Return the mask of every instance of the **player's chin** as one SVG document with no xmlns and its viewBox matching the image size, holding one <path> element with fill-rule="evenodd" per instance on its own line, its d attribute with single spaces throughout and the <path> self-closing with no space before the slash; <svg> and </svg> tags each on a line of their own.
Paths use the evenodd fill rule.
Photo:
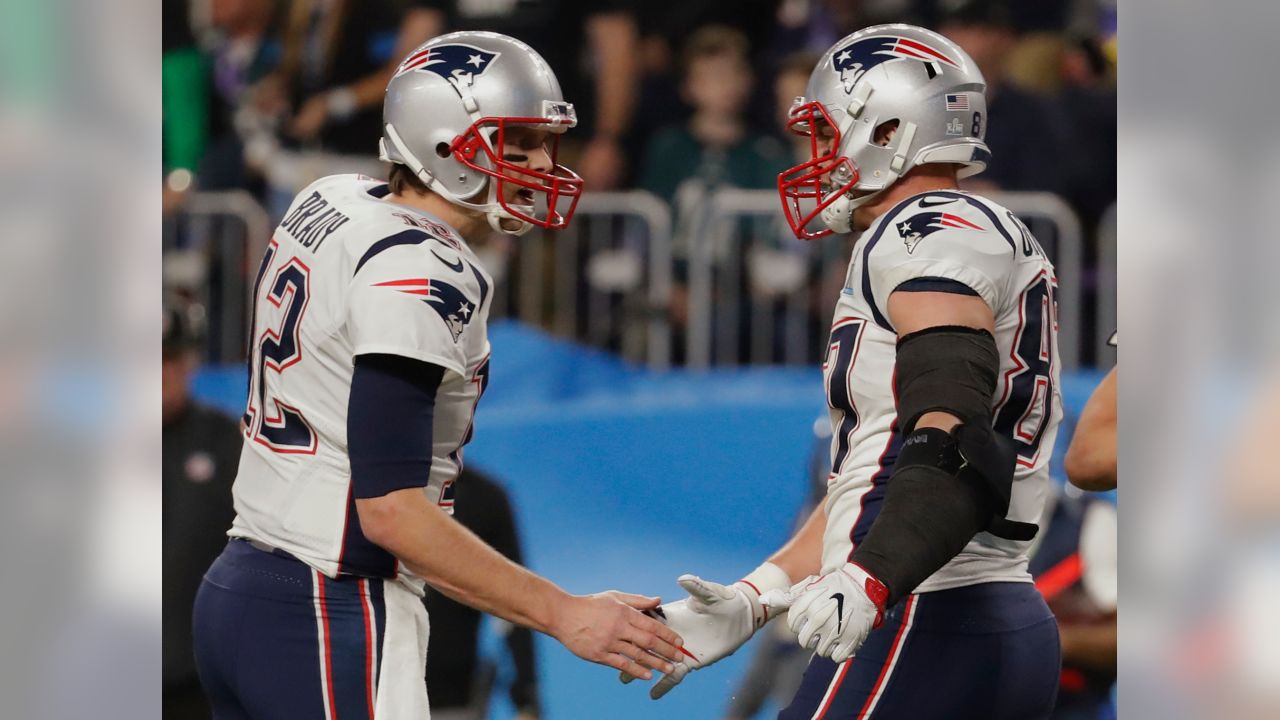
<svg viewBox="0 0 1280 720">
<path fill-rule="evenodd" d="M 513 233 L 518 232 L 524 227 L 525 221 L 516 218 L 508 217 L 504 217 L 499 220 L 499 225 L 504 231 Z M 509 204 L 510 209 L 530 217 L 535 217 L 534 213 L 535 209 L 533 205 Z"/>
</svg>

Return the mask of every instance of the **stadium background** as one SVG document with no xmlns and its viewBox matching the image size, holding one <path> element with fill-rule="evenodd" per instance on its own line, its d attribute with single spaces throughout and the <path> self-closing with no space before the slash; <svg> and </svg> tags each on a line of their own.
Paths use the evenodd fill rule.
<svg viewBox="0 0 1280 720">
<path fill-rule="evenodd" d="M 610 587 L 678 598 L 674 577 L 688 571 L 727 581 L 748 570 L 785 537 L 808 489 L 807 462 L 815 440 L 814 423 L 824 412 L 817 359 L 834 295 L 802 312 L 806 349 L 797 357 L 784 353 L 773 330 L 762 354 L 744 350 L 759 318 L 752 285 L 713 285 L 715 307 L 739 305 L 738 337 L 708 350 L 706 367 L 686 368 L 691 353 L 678 295 L 690 282 L 678 242 L 673 242 L 672 295 L 636 308 L 621 290 L 578 289 L 563 308 L 532 289 L 562 283 L 563 277 L 539 277 L 520 248 L 498 242 L 492 256 L 524 290 L 510 292 L 492 327 L 492 381 L 476 415 L 477 436 L 467 450 L 467 462 L 499 478 L 512 494 L 529 565 L 573 592 L 588 592 Z M 1003 192 L 1052 192 L 1082 225 L 1077 366 L 1063 374 L 1067 419 L 1058 438 L 1056 470 L 1077 411 L 1113 357 L 1099 347 L 1112 322 L 1114 261 L 1106 249 L 1107 208 L 1115 197 L 1114 4 L 1088 2 L 859 2 L 782 0 L 750 3 L 674 2 L 589 4 L 489 2 L 367 4 L 368 46 L 391 58 L 403 19 L 415 8 L 437 13 L 438 32 L 466 25 L 466 14 L 507 10 L 505 32 L 549 37 L 548 16 L 520 15 L 531 6 L 559 5 L 555 24 L 574 28 L 558 38 L 585 51 L 600 16 L 621 23 L 635 50 L 634 105 L 620 127 L 620 163 L 601 162 L 596 187 L 619 192 L 646 188 L 668 205 L 677 238 L 705 203 L 675 196 L 682 179 L 711 193 L 734 185 L 767 189 L 773 175 L 764 167 L 757 182 L 750 173 L 786 155 L 773 106 L 776 80 L 796 51 L 820 51 L 846 31 L 881 20 L 961 23 L 1009 36 L 998 59 L 1007 70 L 1005 96 L 1030 98 L 1004 116 L 994 102 L 990 126 L 1019 160 L 997 174 Z M 275 168 L 290 162 L 291 174 L 259 172 L 231 161 L 257 151 L 262 129 L 247 126 L 219 85 L 220 59 L 227 57 L 229 27 L 215 27 L 249 3 L 174 0 L 165 4 L 165 126 L 166 288 L 207 307 L 210 331 L 195 397 L 237 416 L 243 407 L 242 347 L 227 341 L 242 331 L 237 300 L 254 246 L 253 225 L 237 226 L 235 213 L 194 222 L 195 210 L 214 193 L 245 192 L 270 221 L 280 202 L 312 175 L 366 168 L 377 138 L 356 135 L 365 166 L 350 154 L 340 131 L 300 140 L 278 125 Z M 607 708 L 611 718 L 718 717 L 748 658 L 745 651 L 702 673 L 654 706 L 638 687 L 621 687 L 604 668 L 587 666 L 547 639 L 539 638 L 540 685 L 546 718 L 579 718 L 583 708 Z M 736 109 L 743 167 L 707 151 L 691 118 L 698 100 L 681 79 L 690 38 L 701 38 L 714 54 L 747 59 L 750 94 Z M 586 157 L 612 120 L 595 110 L 592 74 L 563 83 L 582 90 L 583 142 L 567 152 Z M 804 257 L 803 284 L 822 284 L 824 262 L 844 268 L 838 240 L 819 248 L 774 247 Z M 670 345 L 671 370 L 653 362 L 652 337 L 636 345 L 626 328 L 653 322 L 656 314 Z M 626 263 L 592 264 L 592 255 L 619 248 L 607 243 L 573 253 L 567 266 L 595 278 L 625 271 Z M 289 20 L 327 4 L 285 0 L 266 37 L 286 38 Z M 703 161 L 689 166 L 673 163 L 663 140 L 690 140 Z M 596 295 L 608 298 L 602 325 L 586 316 Z M 775 232 L 737 227 L 753 249 Z M 655 276 L 642 271 L 628 288 L 646 296 Z M 504 698 L 496 697 L 493 718 L 510 717 Z M 517 242 L 554 247 L 555 239 L 534 236 Z M 533 297 L 541 307 L 532 312 L 519 301 Z M 1050 217 L 1047 233 L 1062 230 Z M 726 325 L 714 319 L 713 336 Z M 324 94 L 322 78 L 311 89 Z"/>
</svg>

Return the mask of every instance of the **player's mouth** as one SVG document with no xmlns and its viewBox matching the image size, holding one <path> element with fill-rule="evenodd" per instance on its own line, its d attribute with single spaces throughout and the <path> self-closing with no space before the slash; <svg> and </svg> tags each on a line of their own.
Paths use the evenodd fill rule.
<svg viewBox="0 0 1280 720">
<path fill-rule="evenodd" d="M 528 206 L 532 207 L 535 203 L 535 194 L 533 190 L 528 188 L 522 188 L 516 192 L 513 199 L 513 204 Z"/>
</svg>

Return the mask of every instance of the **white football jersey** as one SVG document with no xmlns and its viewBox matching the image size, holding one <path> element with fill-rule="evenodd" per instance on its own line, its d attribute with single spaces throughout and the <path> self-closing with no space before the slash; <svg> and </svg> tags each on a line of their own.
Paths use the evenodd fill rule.
<svg viewBox="0 0 1280 720">
<path fill-rule="evenodd" d="M 957 191 L 931 191 L 907 199 L 876 220 L 857 241 L 835 315 L 823 371 L 833 432 L 827 502 L 828 522 L 824 538 L 823 571 L 828 572 L 845 563 L 878 514 L 903 437 L 898 426 L 893 387 L 897 336 L 886 314 L 890 293 L 909 281 L 914 289 L 954 289 L 957 281 L 981 297 L 993 309 L 1001 367 L 992 403 L 995 431 L 1014 440 L 1019 452 L 1008 519 L 1038 524 L 1049 488 L 1048 466 L 1061 416 L 1054 268 L 1026 227 L 1008 210 L 985 198 Z M 916 589 L 923 592 L 993 581 L 1032 581 L 1027 569 L 1029 541 L 1006 540 L 983 531 L 954 558 Z"/>
<path fill-rule="evenodd" d="M 260 541 L 289 552 L 326 575 L 399 576 L 418 589 L 422 583 L 404 573 L 393 556 L 367 540 L 360 531 L 353 496 L 347 444 L 347 411 L 355 355 L 376 353 L 406 356 L 446 368 L 434 407 L 432 464 L 423 491 L 432 502 L 452 512 L 453 484 L 462 466 L 462 446 L 471 438 L 473 413 L 487 383 L 489 350 L 486 323 L 493 282 L 465 242 L 447 225 L 424 212 L 391 202 L 386 183 L 357 175 L 336 175 L 319 180 L 300 192 L 277 228 L 259 269 L 254 292 L 249 395 L 242 428 L 246 439 L 233 492 L 237 515 L 229 534 Z"/>
</svg>

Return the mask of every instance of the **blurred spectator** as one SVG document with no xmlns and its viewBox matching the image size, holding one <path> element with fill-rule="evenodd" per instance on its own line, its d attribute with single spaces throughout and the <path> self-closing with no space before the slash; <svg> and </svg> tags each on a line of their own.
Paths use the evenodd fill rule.
<svg viewBox="0 0 1280 720">
<path fill-rule="evenodd" d="M 893 22 L 919 22 L 920 18 L 915 6 L 924 0 L 780 0 L 775 15 L 773 50 L 783 56 L 798 51 L 822 52 L 847 35 L 867 26 Z"/>
<path fill-rule="evenodd" d="M 980 191 L 1005 190 L 1017 191 L 1032 190 L 1062 193 L 1065 188 L 1064 157 L 1067 144 L 1067 134 L 1064 120 L 1045 99 L 1006 81 L 1006 63 L 1017 38 L 1010 19 L 1009 4 L 1004 0 L 942 0 L 939 7 L 939 32 L 955 42 L 975 60 L 987 82 L 987 108 L 989 116 L 998 119 L 988 124 L 985 139 L 993 157 L 984 173 L 961 183 L 967 188 Z"/>
<path fill-rule="evenodd" d="M 523 41 L 539 52 L 555 71 L 565 97 L 578 111 L 579 129 L 565 137 L 561 144 L 562 161 L 581 174 L 591 191 L 614 190 L 625 181 L 627 168 L 623 141 L 629 132 L 637 94 L 639 66 L 636 23 L 627 0 L 419 0 L 419 4 L 446 11 L 449 30 L 487 30 L 506 34 Z"/>
<path fill-rule="evenodd" d="M 381 107 L 386 85 L 403 53 L 431 37 L 440 27 L 421 14 L 428 13 L 438 21 L 438 14 L 418 9 L 406 16 L 400 3 L 389 0 L 293 0 L 288 4 L 281 65 L 278 72 L 256 90 L 259 107 L 285 114 L 284 133 L 292 139 L 343 154 L 369 154 L 381 133 Z M 406 26 L 419 29 L 415 38 L 397 42 L 403 17 Z"/>
<path fill-rule="evenodd" d="M 1101 20 L 1106 5 L 1114 6 L 1116 0 L 1037 0 L 1033 2 L 1009 2 L 1007 17 L 1013 28 L 1019 33 L 1059 33 L 1083 27 L 1096 27 Z M 926 25 L 935 26 L 951 7 L 957 4 L 954 0 L 909 0 L 916 18 Z"/>
<path fill-rule="evenodd" d="M 644 4 L 645 12 L 638 14 L 640 37 L 641 91 L 635 117 L 632 148 L 637 163 L 653 132 L 669 125 L 683 123 L 689 114 L 689 108 L 679 95 L 680 77 L 679 49 L 685 46 L 690 35 L 706 25 L 726 26 L 741 31 L 748 40 L 751 63 L 761 82 L 757 83 L 748 115 L 762 130 L 772 126 L 772 101 L 768 91 L 774 57 L 770 51 L 776 31 L 777 10 L 781 0 L 741 0 L 729 4 L 720 0 L 651 0 Z"/>
<path fill-rule="evenodd" d="M 744 112 L 752 91 L 753 75 L 748 59 L 748 39 L 739 31 L 723 26 L 706 26 L 691 35 L 682 55 L 684 76 L 680 87 L 683 98 L 694 110 L 686 124 L 657 130 L 645 150 L 638 186 L 677 206 L 675 285 L 670 306 L 676 332 L 674 346 L 676 358 L 683 357 L 682 330 L 689 321 L 689 304 L 686 288 L 689 270 L 688 257 L 692 244 L 705 239 L 704 219 L 707 193 L 721 187 L 775 188 L 777 174 L 788 165 L 785 149 L 776 138 L 751 131 Z M 747 343 L 750 314 L 745 293 L 738 293 L 739 343 Z M 746 260 L 739 254 L 734 262 Z"/>
<path fill-rule="evenodd" d="M 751 188 L 773 188 L 778 173 L 788 165 L 783 147 L 773 138 L 750 132 L 743 111 L 751 93 L 753 74 L 749 63 L 747 39 L 741 32 L 721 26 L 708 26 L 692 34 L 684 52 L 684 78 L 681 92 L 694 111 L 686 125 L 669 127 L 655 134 L 646 150 L 639 185 L 669 201 L 674 199 L 678 187 L 687 180 L 696 179 L 709 188 L 724 185 Z"/>
<path fill-rule="evenodd" d="M 488 707 L 496 670 L 492 662 L 478 658 L 478 641 L 481 612 L 454 601 L 428 586 L 424 600 L 431 619 L 431 631 L 427 661 L 427 683 L 433 720 L 482 720 L 488 717 Z M 492 478 L 466 467 L 456 482 L 454 519 L 512 561 L 522 563 L 522 553 L 511 503 L 505 489 Z M 532 631 L 502 623 L 516 674 L 508 693 L 517 713 L 516 720 L 536 720 L 541 714 Z"/>
<path fill-rule="evenodd" d="M 190 385 L 203 335 L 203 308 L 169 296 L 164 303 L 162 377 L 162 497 L 164 522 L 162 539 L 163 603 L 163 714 L 166 719 L 208 718 L 211 714 L 197 678 L 192 645 L 192 615 L 195 596 L 204 573 L 227 543 L 226 533 L 234 517 L 231 490 L 243 443 L 235 420 L 191 400 Z"/>
<path fill-rule="evenodd" d="M 1058 620 L 1063 657 L 1063 668 L 1053 720 L 1094 720 L 1112 716 L 1111 689 L 1116 680 L 1117 654 L 1117 518 L 1115 505 L 1096 497 L 1082 497 L 1078 490 L 1058 487 L 1047 499 L 1040 531 L 1033 547 L 1029 568 L 1039 589 Z"/>
<path fill-rule="evenodd" d="M 162 9 L 162 158 L 164 178 L 162 208 L 166 214 L 175 210 L 191 185 L 195 170 L 204 151 L 208 135 L 209 96 L 208 69 L 203 55 L 197 46 L 190 26 L 189 3 L 184 0 L 165 0 Z"/>
<path fill-rule="evenodd" d="M 212 36 L 207 53 L 211 59 L 211 110 L 209 119 L 210 142 L 200 166 L 199 179 L 202 188 L 212 190 L 246 188 L 254 184 L 256 179 L 248 174 L 243 155 L 243 142 L 234 125 L 234 120 L 249 88 L 274 70 L 280 59 L 280 42 L 275 32 L 281 4 L 276 0 L 211 0 L 209 7 Z"/>
<path fill-rule="evenodd" d="M 269 209 L 276 218 L 296 191 L 319 176 L 340 172 L 381 173 L 382 165 L 371 159 L 381 133 L 382 102 L 387 84 L 404 55 L 442 30 L 444 16 L 437 8 L 410 6 L 399 0 L 287 0 L 282 23 L 281 56 L 276 70 L 251 87 L 249 99 L 252 110 L 237 121 L 246 137 L 246 161 L 267 176 L 273 191 Z"/>
<path fill-rule="evenodd" d="M 1117 177 L 1114 159 L 1117 155 L 1118 106 L 1113 66 L 1097 36 L 1080 34 L 1069 37 L 1060 59 L 1062 86 L 1059 102 L 1072 133 L 1067 196 L 1072 205 L 1078 209 L 1085 228 L 1090 231 L 1096 228 L 1104 212 L 1117 199 Z"/>
<path fill-rule="evenodd" d="M 790 149 L 790 164 L 798 164 L 809 160 L 811 156 L 810 137 L 789 132 L 787 128 L 790 118 L 790 111 L 797 97 L 805 96 L 809 77 L 820 60 L 820 54 L 802 51 L 790 55 L 783 59 L 777 70 L 774 83 L 777 130 L 787 142 Z"/>
</svg>

